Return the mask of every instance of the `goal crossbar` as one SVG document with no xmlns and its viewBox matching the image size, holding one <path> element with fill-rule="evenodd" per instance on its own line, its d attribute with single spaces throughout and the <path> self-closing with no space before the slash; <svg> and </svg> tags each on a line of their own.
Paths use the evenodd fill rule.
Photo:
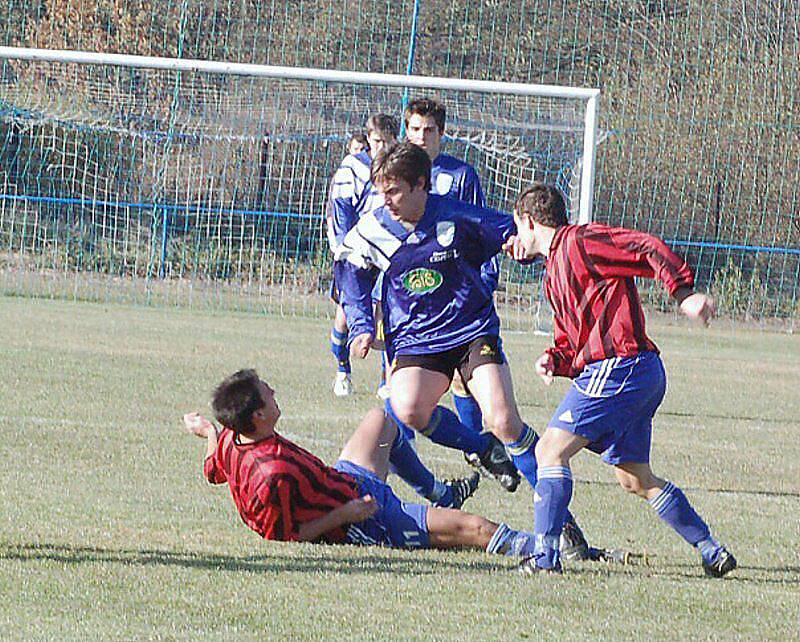
<svg viewBox="0 0 800 642">
<path fill-rule="evenodd" d="M 578 220 L 581 224 L 592 220 L 595 156 L 597 140 L 597 117 L 600 89 L 589 88 L 411 75 L 389 74 L 239 63 L 67 50 L 57 50 L 0 46 L 0 60 L 16 60 L 97 65 L 164 70 L 178 72 L 190 72 L 367 85 L 526 96 L 539 96 L 551 98 L 574 99 L 585 101 L 581 188 Z"/>
</svg>

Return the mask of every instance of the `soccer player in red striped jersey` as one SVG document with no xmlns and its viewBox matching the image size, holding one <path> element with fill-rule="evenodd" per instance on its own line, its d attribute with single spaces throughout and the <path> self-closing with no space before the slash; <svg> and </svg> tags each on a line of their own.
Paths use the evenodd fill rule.
<svg viewBox="0 0 800 642">
<path fill-rule="evenodd" d="M 242 370 L 225 379 L 216 389 L 212 405 L 217 419 L 224 427 L 218 431 L 212 423 L 195 412 L 184 415 L 184 423 L 190 432 L 207 440 L 204 476 L 213 484 L 228 483 L 234 501 L 245 524 L 266 539 L 368 545 L 372 544 L 406 548 L 446 548 L 463 547 L 482 548 L 491 553 L 519 556 L 531 555 L 534 536 L 459 510 L 430 507 L 402 502 L 385 482 L 389 465 L 389 452 L 398 439 L 397 425 L 379 408 L 369 412 L 346 445 L 337 463 L 332 468 L 307 451 L 274 431 L 280 414 L 273 390 L 252 370 Z"/>
<path fill-rule="evenodd" d="M 666 380 L 657 347 L 646 334 L 645 321 L 634 277 L 656 278 L 662 282 L 687 316 L 707 324 L 715 311 L 713 298 L 693 290 L 693 275 L 686 262 L 674 254 L 661 239 L 641 232 L 594 223 L 580 226 L 568 224 L 564 200 L 556 188 L 538 182 L 522 192 L 514 209 L 517 234 L 503 246 L 512 258 L 525 262 L 541 256 L 546 261 L 545 292 L 553 308 L 555 344 L 536 360 L 535 370 L 548 386 L 556 375 L 568 377 L 574 381 L 535 448 L 539 471 L 535 494 L 535 554 L 521 563 L 523 572 L 560 571 L 559 537 L 572 492 L 570 459 L 584 447 L 601 454 L 605 463 L 615 466 L 618 483 L 626 490 L 646 499 L 660 517 L 690 544 L 699 549 L 706 574 L 719 578 L 736 568 L 736 559 L 712 537 L 708 527 L 677 486 L 652 474 L 649 461 L 653 417 L 664 396 Z"/>
</svg>

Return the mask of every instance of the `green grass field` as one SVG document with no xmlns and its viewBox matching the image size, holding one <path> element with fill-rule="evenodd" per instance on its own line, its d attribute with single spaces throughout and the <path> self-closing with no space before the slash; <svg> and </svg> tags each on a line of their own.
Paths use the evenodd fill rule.
<svg viewBox="0 0 800 642">
<path fill-rule="evenodd" d="M 736 552 L 741 567 L 724 581 L 706 580 L 695 554 L 640 501 L 615 487 L 612 473 L 590 454 L 576 457 L 573 509 L 593 543 L 648 553 L 649 564 L 623 567 L 592 563 L 573 564 L 561 577 L 521 577 L 509 560 L 478 553 L 401 552 L 384 549 L 267 543 L 241 524 L 226 489 L 207 485 L 200 474 L 205 443 L 180 431 L 180 414 L 193 408 L 208 411 L 208 394 L 218 379 L 240 367 L 255 366 L 276 389 L 283 414 L 279 430 L 331 463 L 363 412 L 375 404 L 376 358 L 355 365 L 358 395 L 341 401 L 331 395 L 332 362 L 327 349 L 328 322 L 322 321 L 0 297 L 0 428 L 2 527 L 0 534 L 0 635 L 5 639 L 467 639 L 788 639 L 800 636 L 800 345 L 798 337 L 719 326 L 706 331 L 668 320 L 651 325 L 650 332 L 663 351 L 670 387 L 657 420 L 653 452 L 654 470 L 682 486 L 715 533 Z M 531 375 L 531 364 L 548 339 L 527 334 L 510 334 L 505 338 L 523 418 L 541 429 L 566 388 L 563 380 L 547 390 Z M 523 528 L 532 524 L 532 494 L 527 485 L 511 496 L 486 478 L 467 509 Z M 458 455 L 423 442 L 419 450 L 439 475 L 450 476 L 468 471 Z M 402 496 L 411 497 L 395 477 L 393 484 Z"/>
</svg>

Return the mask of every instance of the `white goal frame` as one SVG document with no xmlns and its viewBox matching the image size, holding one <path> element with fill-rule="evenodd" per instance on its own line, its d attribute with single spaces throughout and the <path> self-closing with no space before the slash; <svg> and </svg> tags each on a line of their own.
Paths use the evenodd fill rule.
<svg viewBox="0 0 800 642">
<path fill-rule="evenodd" d="M 194 59 L 181 59 L 67 50 L 57 50 L 0 46 L 0 60 L 19 60 L 100 65 L 260 77 L 408 88 L 428 89 L 572 99 L 582 100 L 585 104 L 578 224 L 592 221 L 599 101 L 600 89 L 587 88 L 408 75 L 371 73 L 292 67 L 209 61 Z"/>
</svg>

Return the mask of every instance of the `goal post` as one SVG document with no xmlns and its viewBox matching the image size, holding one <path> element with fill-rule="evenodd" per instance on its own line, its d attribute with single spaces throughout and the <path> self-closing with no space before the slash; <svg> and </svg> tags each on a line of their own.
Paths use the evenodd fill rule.
<svg viewBox="0 0 800 642">
<path fill-rule="evenodd" d="M 310 300 L 324 290 L 326 250 L 318 232 L 330 177 L 343 156 L 346 136 L 362 128 L 368 114 L 383 112 L 399 117 L 404 90 L 435 97 L 446 104 L 448 115 L 444 150 L 476 166 L 490 206 L 508 210 L 521 186 L 535 178 L 556 182 L 566 192 L 578 188 L 570 219 L 583 223 L 592 220 L 599 89 L 407 75 L 369 73 L 75 51 L 0 47 L 0 160 L 5 160 L 0 171 L 0 249 L 9 265 L 31 265 L 58 280 L 56 272 L 95 281 L 104 273 L 126 280 L 144 276 L 146 296 L 199 302 L 199 291 L 213 291 L 210 304 L 288 312 L 310 312 L 319 307 Z M 170 279 L 183 293 L 171 292 Z M 116 298 L 108 288 L 102 298 Z"/>
</svg>

